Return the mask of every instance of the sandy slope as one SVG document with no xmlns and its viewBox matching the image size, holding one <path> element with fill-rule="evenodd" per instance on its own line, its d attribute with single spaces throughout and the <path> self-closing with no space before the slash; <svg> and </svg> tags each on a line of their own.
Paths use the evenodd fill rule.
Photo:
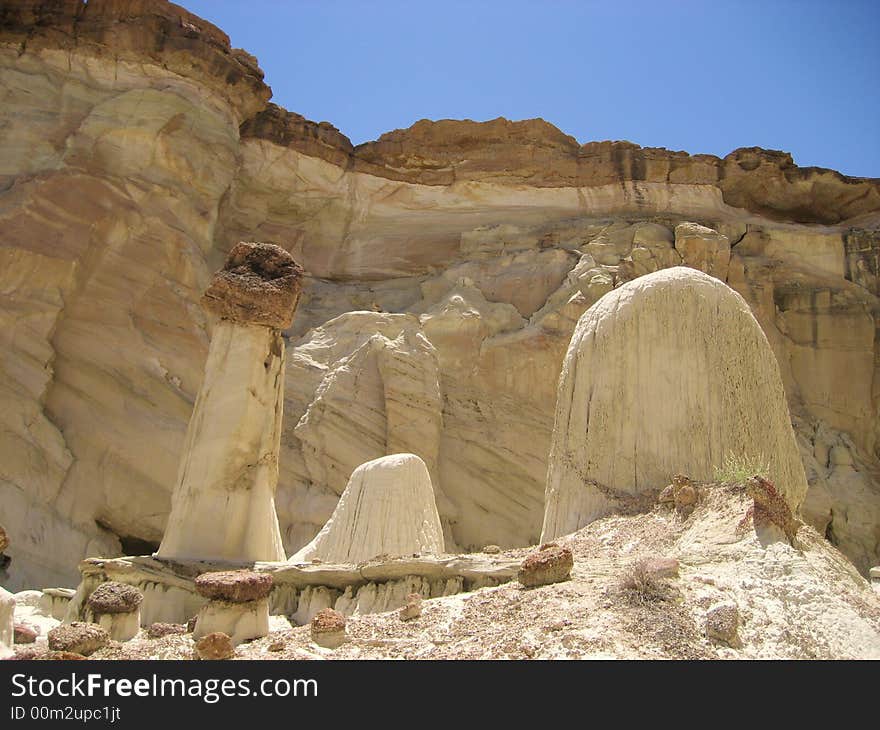
<svg viewBox="0 0 880 730">
<path fill-rule="evenodd" d="M 285 619 L 275 616 L 271 635 L 236 648 L 236 659 L 492 659 L 717 658 L 880 659 L 880 597 L 837 550 L 809 527 L 800 527 L 795 549 L 773 528 L 757 532 L 749 519 L 742 523 L 751 502 L 740 487 L 704 486 L 701 502 L 686 519 L 669 507 L 659 506 L 647 514 L 604 518 L 561 540 L 573 549 L 575 564 L 571 581 L 527 590 L 516 582 L 425 602 L 422 617 L 406 623 L 395 612 L 351 617 L 348 623 L 349 641 L 336 651 L 318 648 L 310 639 L 308 627 L 287 628 Z M 193 653 L 190 635 L 148 639 L 143 631 L 135 640 L 101 649 L 93 658 L 189 658 Z M 658 556 L 678 558 L 680 576 L 658 582 L 656 595 L 624 588 L 625 580 L 639 559 Z M 736 604 L 740 617 L 737 646 L 730 647 L 708 639 L 705 631 L 707 611 L 721 603 Z M 524 549 L 510 555 L 526 555 Z"/>
</svg>

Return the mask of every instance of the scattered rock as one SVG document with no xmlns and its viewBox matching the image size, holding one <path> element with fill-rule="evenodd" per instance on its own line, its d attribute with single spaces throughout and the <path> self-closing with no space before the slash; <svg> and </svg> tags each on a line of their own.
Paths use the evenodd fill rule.
<svg viewBox="0 0 880 730">
<path fill-rule="evenodd" d="M 171 635 L 179 635 L 186 634 L 188 630 L 187 626 L 182 624 L 155 622 L 149 626 L 146 633 L 149 638 L 154 639 L 160 638 Z"/>
<path fill-rule="evenodd" d="M 672 503 L 679 512 L 686 516 L 690 514 L 699 499 L 699 491 L 688 476 L 681 474 L 675 474 L 672 478 L 672 483 L 662 490 L 658 498 L 658 502 L 667 504 Z"/>
<path fill-rule="evenodd" d="M 236 603 L 242 603 L 267 597 L 272 589 L 273 581 L 271 574 L 243 570 L 238 571 L 225 571 L 204 573 L 196 578 L 195 585 L 197 592 L 204 597 L 214 600 L 221 600 Z"/>
<path fill-rule="evenodd" d="M 663 557 L 659 558 L 650 558 L 641 562 L 645 573 L 650 576 L 660 579 L 678 577 L 679 573 L 679 561 L 673 558 Z"/>
<path fill-rule="evenodd" d="M 674 493 L 674 503 L 676 508 L 681 511 L 691 511 L 698 500 L 698 494 L 696 489 L 690 485 L 684 485 Z"/>
<path fill-rule="evenodd" d="M 234 657 L 234 648 L 231 638 L 227 634 L 220 632 L 213 632 L 203 637 L 197 641 L 195 647 L 198 658 L 204 660 L 222 660 Z"/>
<path fill-rule="evenodd" d="M 406 604 L 400 609 L 399 615 L 401 620 L 406 621 L 420 617 L 422 612 L 422 606 L 423 600 L 421 595 L 417 593 L 412 593 L 407 596 Z"/>
<path fill-rule="evenodd" d="M 2 525 L 0 525 L 0 552 L 4 552 L 9 545 L 8 535 Z"/>
<path fill-rule="evenodd" d="M 285 642 L 281 639 L 277 639 L 268 645 L 267 649 L 271 652 L 279 652 L 283 650 L 285 646 Z"/>
<path fill-rule="evenodd" d="M 35 658 L 39 660 L 85 660 L 87 657 L 77 652 L 57 650 L 59 651 L 50 651 L 37 655 Z"/>
<path fill-rule="evenodd" d="M 9 659 L 16 660 L 33 660 L 38 659 L 45 653 L 45 649 L 31 644 L 26 645 L 20 645 L 15 647 L 15 654 Z"/>
<path fill-rule="evenodd" d="M 573 556 L 570 548 L 558 546 L 554 543 L 549 543 L 544 545 L 536 552 L 527 557 L 523 562 L 518 574 L 518 580 L 523 586 L 530 587 L 540 586 L 563 581 L 569 579 L 573 564 Z"/>
<path fill-rule="evenodd" d="M 143 599 L 143 594 L 137 587 L 123 583 L 110 581 L 102 584 L 92 592 L 87 601 L 88 607 L 96 614 L 108 614 L 131 613 L 137 610 Z"/>
<path fill-rule="evenodd" d="M 706 615 L 706 633 L 709 638 L 730 646 L 735 646 L 738 642 L 739 613 L 737 605 L 730 603 L 718 605 L 710 609 Z"/>
<path fill-rule="evenodd" d="M 311 638 L 318 645 L 326 648 L 335 649 L 346 641 L 346 619 L 341 613 L 333 609 L 325 608 L 318 612 L 311 621 Z"/>
<path fill-rule="evenodd" d="M 193 633 L 197 622 L 197 615 L 192 617 L 187 621 L 186 626 L 186 633 Z"/>
<path fill-rule="evenodd" d="M 110 640 L 108 632 L 96 624 L 77 622 L 66 624 L 61 624 L 48 632 L 48 643 L 49 649 L 61 652 L 71 652 L 87 656 L 108 644 Z"/>
<path fill-rule="evenodd" d="M 491 544 L 492 545 L 487 545 L 483 547 L 481 552 L 488 554 L 497 554 L 501 552 L 501 548 L 497 545 Z"/>
<path fill-rule="evenodd" d="M 33 627 L 22 623 L 19 623 L 14 625 L 14 644 L 30 644 L 36 641 L 39 631 Z"/>
</svg>

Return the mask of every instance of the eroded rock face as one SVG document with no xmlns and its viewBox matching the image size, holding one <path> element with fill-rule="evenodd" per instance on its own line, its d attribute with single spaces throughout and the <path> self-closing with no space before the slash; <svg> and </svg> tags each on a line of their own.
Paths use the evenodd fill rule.
<svg viewBox="0 0 880 730">
<path fill-rule="evenodd" d="M 556 425 L 549 459 L 543 541 L 570 533 L 614 509 L 638 509 L 640 500 L 654 496 L 673 474 L 682 469 L 695 478 L 706 482 L 729 455 L 768 460 L 777 488 L 794 512 L 800 507 L 808 488 L 794 435 L 776 360 L 765 335 L 743 299 L 720 280 L 689 268 L 677 267 L 641 277 L 604 296 L 580 319 L 564 361 L 557 402 Z"/>
<path fill-rule="evenodd" d="M 200 296 L 228 252 L 240 241 L 267 241 L 289 250 L 307 271 L 291 344 L 281 436 L 281 470 L 276 498 L 284 554 L 292 554 L 312 539 L 332 513 L 352 470 L 367 460 L 402 450 L 418 454 L 431 472 L 447 546 L 471 550 L 489 543 L 508 548 L 538 541 L 557 380 L 576 321 L 600 296 L 632 278 L 683 263 L 673 232 L 680 223 L 702 225 L 730 242 L 727 282 L 747 300 L 776 354 L 810 487 L 801 514 L 866 570 L 880 560 L 880 471 L 878 394 L 878 182 L 795 165 L 786 153 L 743 148 L 722 159 L 610 141 L 580 144 L 544 121 L 423 122 L 356 148 L 335 129 L 265 103 L 269 93 L 253 57 L 231 48 L 223 32 L 168 2 L 48 3 L 24 0 L 0 9 L 0 74 L 4 91 L 0 145 L 0 501 L 11 540 L 8 586 L 75 585 L 81 556 L 120 554 L 133 538 L 157 547 L 165 530 L 187 426 L 202 378 L 213 326 L 199 305 Z M 345 438 L 345 410 L 353 412 L 364 438 Z M 404 425 L 412 415 L 422 425 L 413 439 Z"/>
</svg>

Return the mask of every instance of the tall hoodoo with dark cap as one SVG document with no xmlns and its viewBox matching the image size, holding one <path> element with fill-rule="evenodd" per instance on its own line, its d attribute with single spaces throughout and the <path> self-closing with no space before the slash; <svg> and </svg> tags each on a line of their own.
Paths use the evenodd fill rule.
<svg viewBox="0 0 880 730">
<path fill-rule="evenodd" d="M 216 320 L 201 387 L 187 431 L 170 517 L 157 556 L 164 558 L 245 561 L 285 559 L 274 501 L 278 475 L 278 460 L 283 402 L 284 345 L 280 330 L 290 325 L 300 295 L 303 270 L 284 249 L 269 243 L 237 243 L 205 292 L 202 303 Z"/>
</svg>

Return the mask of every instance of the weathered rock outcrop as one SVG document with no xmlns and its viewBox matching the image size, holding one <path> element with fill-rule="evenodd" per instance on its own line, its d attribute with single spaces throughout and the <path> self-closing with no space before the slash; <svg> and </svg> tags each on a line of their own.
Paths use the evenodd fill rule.
<svg viewBox="0 0 880 730">
<path fill-rule="evenodd" d="M 157 555 L 171 559 L 248 561 L 284 559 L 275 503 L 283 403 L 284 345 L 279 328 L 290 325 L 300 293 L 302 270 L 284 249 L 274 245 L 242 242 L 232 249 L 223 268 L 215 275 L 203 298 L 206 309 L 218 317 L 202 383 L 188 430 L 167 528 Z"/>
<path fill-rule="evenodd" d="M 601 295 L 631 278 L 682 263 L 673 231 L 682 222 L 708 227 L 731 245 L 726 281 L 747 300 L 775 352 L 811 488 L 801 513 L 865 570 L 880 561 L 880 400 L 878 182 L 795 165 L 786 154 L 745 148 L 722 159 L 614 142 L 579 143 L 545 122 L 423 122 L 356 148 L 328 123 L 317 124 L 266 103 L 269 93 L 253 58 L 232 48 L 221 30 L 161 0 L 91 0 L 87 3 L 20 0 L 0 8 L 0 125 L 0 521 L 10 532 L 10 587 L 75 584 L 78 557 L 155 551 L 166 527 L 174 481 L 213 329 L 197 301 L 228 251 L 241 240 L 271 241 L 289 250 L 308 272 L 290 341 L 277 506 L 286 555 L 308 543 L 330 516 L 353 469 L 365 461 L 400 450 L 418 454 L 430 470 L 448 547 L 523 546 L 539 538 L 557 376 L 576 321 Z M 346 407 L 364 427 L 365 437 L 342 443 Z M 409 416 L 422 425 L 415 440 L 406 437 Z"/>
<path fill-rule="evenodd" d="M 385 456 L 365 463 L 355 469 L 332 516 L 313 540 L 289 559 L 295 563 L 316 560 L 323 562 L 356 564 L 382 555 L 441 554 L 445 552 L 443 536 L 428 468 L 418 456 L 404 453 Z"/>
<path fill-rule="evenodd" d="M 572 532 L 615 509 L 638 507 L 641 499 L 654 496 L 678 470 L 700 480 L 712 480 L 715 468 L 732 456 L 754 462 L 766 462 L 775 484 L 793 511 L 798 510 L 808 488 L 793 432 L 776 360 L 765 335 L 745 301 L 720 280 L 688 267 L 675 267 L 638 278 L 601 297 L 579 320 L 563 364 L 559 386 L 553 439 L 549 459 L 542 540 L 550 540 Z"/>
</svg>

